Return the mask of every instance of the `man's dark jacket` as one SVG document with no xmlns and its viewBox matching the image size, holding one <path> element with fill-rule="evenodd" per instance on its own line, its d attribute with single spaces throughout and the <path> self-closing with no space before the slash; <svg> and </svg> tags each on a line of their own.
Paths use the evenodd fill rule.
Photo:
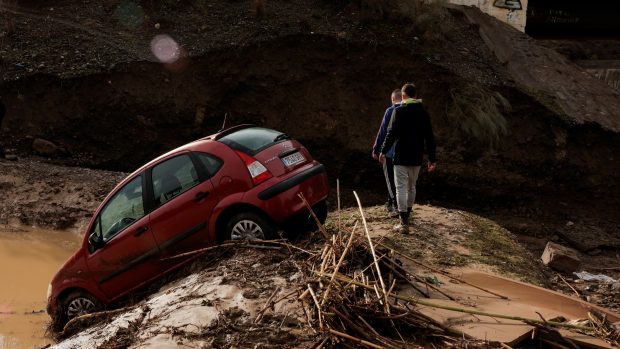
<svg viewBox="0 0 620 349">
<path fill-rule="evenodd" d="M 384 155 L 395 143 L 395 149 L 393 160 L 393 165 L 414 166 L 421 166 L 423 162 L 423 156 L 425 145 L 427 149 L 430 163 L 436 163 L 436 147 L 435 140 L 429 116 L 421 102 L 413 100 L 408 100 L 395 110 L 381 151 Z"/>
</svg>

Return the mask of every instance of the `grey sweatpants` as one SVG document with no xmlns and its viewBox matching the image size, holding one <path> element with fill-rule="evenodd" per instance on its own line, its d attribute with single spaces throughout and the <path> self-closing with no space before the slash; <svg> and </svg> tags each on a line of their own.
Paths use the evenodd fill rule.
<svg viewBox="0 0 620 349">
<path fill-rule="evenodd" d="M 413 207 L 415 201 L 416 191 L 416 184 L 421 166 L 410 166 L 394 165 L 394 176 L 396 191 L 396 198 L 399 212 L 406 212 L 408 207 Z"/>
</svg>

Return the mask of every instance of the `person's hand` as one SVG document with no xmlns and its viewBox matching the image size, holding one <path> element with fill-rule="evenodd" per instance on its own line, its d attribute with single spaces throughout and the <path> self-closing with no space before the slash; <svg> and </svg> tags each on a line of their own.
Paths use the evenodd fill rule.
<svg viewBox="0 0 620 349">
<path fill-rule="evenodd" d="M 436 167 L 436 163 L 433 163 L 429 162 L 428 165 L 428 172 L 432 172 L 434 171 Z"/>
<path fill-rule="evenodd" d="M 372 156 L 374 160 L 378 160 L 379 158 L 377 154 L 373 153 Z"/>
<path fill-rule="evenodd" d="M 383 163 L 382 164 L 384 163 L 386 158 L 385 154 L 381 153 L 379 156 L 379 162 Z"/>
</svg>

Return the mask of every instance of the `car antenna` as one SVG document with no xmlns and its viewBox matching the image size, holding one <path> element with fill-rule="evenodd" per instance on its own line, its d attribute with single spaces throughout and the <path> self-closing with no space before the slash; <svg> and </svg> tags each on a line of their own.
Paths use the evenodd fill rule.
<svg viewBox="0 0 620 349">
<path fill-rule="evenodd" d="M 221 129 L 217 132 L 220 132 L 224 130 L 226 126 L 227 117 L 228 113 L 225 113 L 224 119 Z"/>
</svg>

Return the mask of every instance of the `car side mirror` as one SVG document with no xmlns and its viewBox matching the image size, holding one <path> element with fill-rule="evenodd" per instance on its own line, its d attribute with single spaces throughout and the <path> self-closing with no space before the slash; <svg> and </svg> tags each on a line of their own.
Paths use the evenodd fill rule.
<svg viewBox="0 0 620 349">
<path fill-rule="evenodd" d="M 93 252 L 98 249 L 102 247 L 103 247 L 104 243 L 102 239 L 99 235 L 100 234 L 93 233 L 89 236 L 88 240 L 91 252 Z"/>
</svg>

